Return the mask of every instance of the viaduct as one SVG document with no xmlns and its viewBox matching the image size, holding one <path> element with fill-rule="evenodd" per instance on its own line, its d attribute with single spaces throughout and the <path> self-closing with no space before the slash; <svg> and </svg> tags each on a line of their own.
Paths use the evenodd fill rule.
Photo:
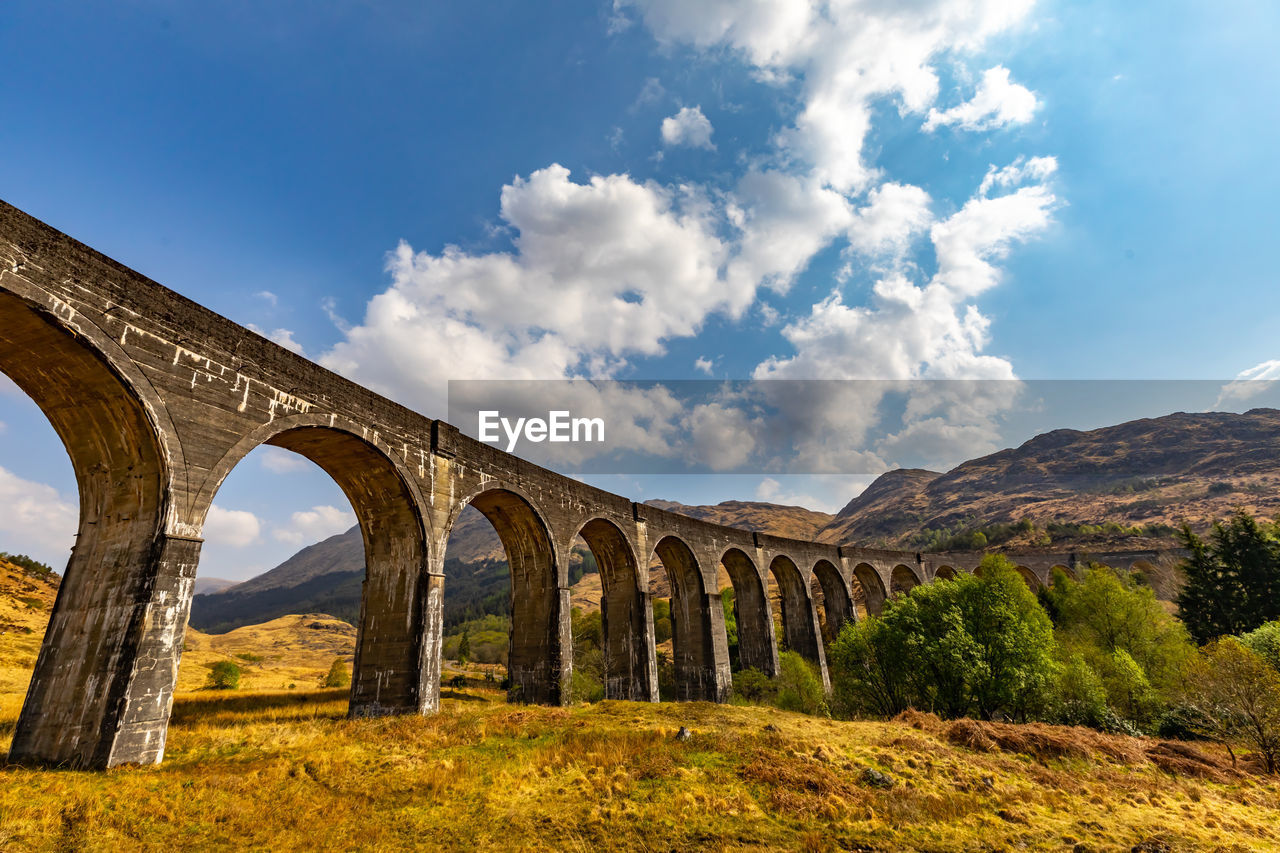
<svg viewBox="0 0 1280 853">
<path fill-rule="evenodd" d="M 658 700 L 649 575 L 650 559 L 660 560 L 671 583 L 674 663 L 679 700 L 725 701 L 731 688 L 731 671 L 718 578 L 722 567 L 734 587 L 741 664 L 772 674 L 778 669 L 778 639 L 826 672 L 823 637 L 863 613 L 877 613 L 889 595 L 975 567 L 980 555 L 914 554 L 791 540 L 699 521 L 612 495 L 470 439 L 446 422 L 425 418 L 264 339 L 0 201 L 0 368 L 37 403 L 63 441 L 78 479 L 80 526 L 12 741 L 10 761 L 84 768 L 161 762 L 207 512 L 227 474 L 253 449 L 265 443 L 300 453 L 331 474 L 349 499 L 362 529 L 367 565 L 350 697 L 350 715 L 426 714 L 438 710 L 446 543 L 452 523 L 467 504 L 481 511 L 498 531 L 511 568 L 510 699 L 554 705 L 567 702 L 572 667 L 568 554 L 580 535 L 597 559 L 602 581 L 607 697 L 643 701 Z M 1043 554 L 1019 567 L 1032 585 L 1045 584 L 1058 557 Z M 771 576 L 779 594 L 783 638 L 776 637 L 769 592 Z M 1113 556 L 1116 565 L 1160 558 L 1155 552 Z"/>
</svg>

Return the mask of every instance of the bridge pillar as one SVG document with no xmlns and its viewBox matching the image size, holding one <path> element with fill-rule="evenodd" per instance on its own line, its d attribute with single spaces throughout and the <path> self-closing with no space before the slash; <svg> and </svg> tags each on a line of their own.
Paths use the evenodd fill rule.
<svg viewBox="0 0 1280 853">
<path fill-rule="evenodd" d="M 201 540 L 160 535 L 144 550 L 130 554 L 114 552 L 111 545 L 84 533 L 84 526 L 62 582 L 8 755 L 11 762 L 98 769 L 124 764 L 153 764 L 161 762 L 195 577 Z"/>
<path fill-rule="evenodd" d="M 718 592 L 684 596 L 679 602 L 673 597 L 672 604 L 673 626 L 676 635 L 675 676 L 677 697 L 678 701 L 701 701 L 726 702 L 733 686 L 722 598 Z"/>
<path fill-rule="evenodd" d="M 514 619 L 509 642 L 508 669 L 510 684 L 507 701 L 548 705 L 563 705 L 569 701 L 572 659 L 571 589 L 557 586 L 550 598 L 547 612 L 539 614 L 525 614 L 525 618 Z M 512 595 L 518 599 L 521 595 L 520 588 L 514 585 Z M 529 608 L 528 602 L 523 602 L 525 609 Z"/>
<path fill-rule="evenodd" d="M 737 626 L 739 662 L 744 669 L 755 669 L 771 678 L 778 673 L 778 648 L 767 590 L 767 582 L 760 574 L 757 568 L 761 553 L 756 550 L 756 562 L 752 562 L 744 552 L 735 549 L 727 552 L 722 561 L 733 583 L 735 616 Z"/>
<path fill-rule="evenodd" d="M 788 648 L 815 665 L 819 670 L 824 686 L 829 689 L 830 684 L 821 634 L 821 629 L 816 609 L 808 588 L 794 562 L 788 558 L 780 556 L 774 559 L 771 569 L 778 584 L 782 615 L 783 628 Z"/>
<path fill-rule="evenodd" d="M 435 712 L 439 706 L 440 653 L 443 627 L 443 575 L 422 571 L 416 560 L 393 571 L 368 572 L 362 587 L 361 607 L 348 713 L 352 718 Z"/>
</svg>

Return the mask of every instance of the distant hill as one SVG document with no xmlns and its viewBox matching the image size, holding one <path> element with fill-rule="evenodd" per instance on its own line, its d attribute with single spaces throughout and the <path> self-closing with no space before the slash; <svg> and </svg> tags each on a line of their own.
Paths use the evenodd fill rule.
<svg viewBox="0 0 1280 853">
<path fill-rule="evenodd" d="M 713 505 L 686 505 L 671 501 L 653 499 L 644 504 L 718 524 L 763 532 L 782 537 L 801 539 L 812 539 L 834 520 L 831 514 L 796 506 L 788 506 L 769 503 L 732 500 Z"/>
<path fill-rule="evenodd" d="M 194 584 L 194 594 L 206 594 L 219 592 L 232 586 L 236 585 L 236 581 L 219 578 L 207 578 L 197 577 Z"/>
<path fill-rule="evenodd" d="M 966 529 L 1030 519 L 1038 525 L 1034 536 L 1043 537 L 1050 522 L 1063 528 L 1063 541 L 1108 538 L 1106 531 L 1070 536 L 1071 526 L 1121 525 L 1131 530 L 1109 536 L 1143 548 L 1142 536 L 1134 537 L 1132 528 L 1142 527 L 1146 533 L 1186 521 L 1199 529 L 1241 507 L 1267 517 L 1280 511 L 1280 410 L 1255 409 L 1245 413 L 1179 413 L 1086 431 L 1059 429 L 1032 438 L 1020 446 L 968 461 L 945 473 L 911 469 L 886 472 L 849 503 L 818 534 L 827 542 L 914 548 L 933 531 Z"/>
</svg>

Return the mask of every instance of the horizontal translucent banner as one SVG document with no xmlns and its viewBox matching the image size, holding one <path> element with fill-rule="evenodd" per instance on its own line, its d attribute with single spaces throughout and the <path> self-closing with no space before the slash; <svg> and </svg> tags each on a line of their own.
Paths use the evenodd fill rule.
<svg viewBox="0 0 1280 853">
<path fill-rule="evenodd" d="M 1070 487 L 1081 488 L 1091 477 L 1113 482 L 1124 465 L 1145 476 L 1150 473 L 1139 447 L 1116 449 L 1126 442 L 1209 440 L 1222 431 L 1224 440 L 1279 441 L 1280 412 L 1258 411 L 1249 419 L 1227 417 L 1227 413 L 1280 406 L 1280 386 L 1270 381 L 1148 380 L 781 380 L 759 381 L 466 380 L 449 382 L 448 421 L 467 435 L 538 464 L 571 474 L 878 474 L 897 467 L 947 471 L 959 463 L 1009 448 L 1055 430 L 1090 430 L 1186 412 L 1184 419 L 1163 424 L 1138 424 L 1090 437 L 1090 461 L 1079 464 Z M 1040 438 L 1045 454 L 1072 437 L 1060 433 Z M 1032 482 L 1042 475 L 1030 468 L 1020 474 Z"/>
</svg>

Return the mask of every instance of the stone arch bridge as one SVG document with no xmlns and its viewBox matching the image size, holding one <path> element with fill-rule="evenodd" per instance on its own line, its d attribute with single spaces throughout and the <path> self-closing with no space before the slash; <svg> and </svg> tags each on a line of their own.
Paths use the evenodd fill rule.
<svg viewBox="0 0 1280 853">
<path fill-rule="evenodd" d="M 474 506 L 495 526 L 508 556 L 512 579 L 509 667 L 513 700 L 555 704 L 567 701 L 571 662 L 569 550 L 580 535 L 594 554 L 601 573 L 607 696 L 655 702 L 657 685 L 649 575 L 650 559 L 660 560 L 672 584 L 673 657 L 679 699 L 723 701 L 730 690 L 731 674 L 719 581 L 726 574 L 735 591 L 741 665 L 776 672 L 779 640 L 817 664 L 826 680 L 823 639 L 860 611 L 875 613 L 894 592 L 975 567 L 981 555 L 918 555 L 792 540 L 706 523 L 601 491 L 465 437 L 446 422 L 425 418 L 299 357 L 0 202 L 0 368 L 38 404 L 66 446 L 78 481 L 80 526 L 16 730 L 9 760 L 78 767 L 160 762 L 207 513 L 224 479 L 251 450 L 266 443 L 300 453 L 328 472 L 348 496 L 362 530 L 367 562 L 350 701 L 353 716 L 433 712 L 438 707 L 444 584 L 442 569 L 448 532 L 463 506 Z M 1057 557 L 1045 555 L 1022 567 L 1031 583 L 1046 583 Z M 783 637 L 776 637 L 769 579 L 777 590 Z"/>
</svg>

